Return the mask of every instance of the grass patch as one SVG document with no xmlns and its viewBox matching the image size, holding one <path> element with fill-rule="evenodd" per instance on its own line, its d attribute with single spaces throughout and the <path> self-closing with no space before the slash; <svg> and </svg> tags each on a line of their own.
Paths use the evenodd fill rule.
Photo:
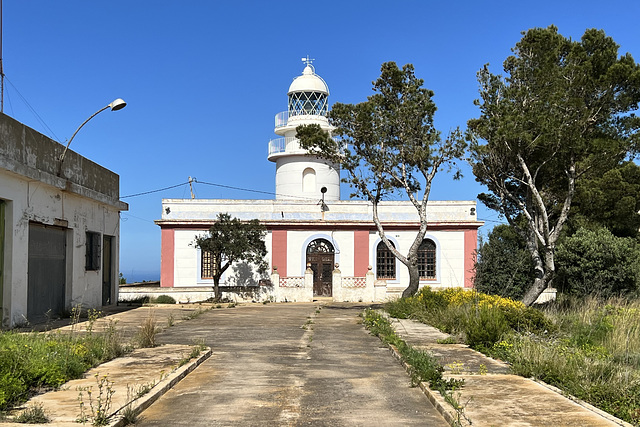
<svg viewBox="0 0 640 427">
<path fill-rule="evenodd" d="M 427 382 L 430 388 L 440 391 L 445 396 L 445 391 L 459 388 L 463 383 L 463 381 L 453 379 L 445 380 L 442 375 L 444 371 L 443 367 L 432 354 L 412 347 L 399 337 L 393 330 L 389 321 L 374 310 L 366 309 L 363 315 L 363 323 L 368 330 L 374 335 L 378 336 L 383 342 L 390 344 L 396 347 L 402 358 L 410 367 L 410 373 L 413 386 L 421 382 Z"/>
<path fill-rule="evenodd" d="M 113 324 L 111 324 L 104 333 L 73 334 L 51 333 L 18 333 L 10 331 L 0 332 L 0 410 L 5 410 L 18 403 L 26 401 L 34 390 L 41 388 L 56 388 L 69 380 L 82 377 L 83 373 L 94 366 L 125 354 L 131 349 L 123 345 L 122 341 Z"/>
<path fill-rule="evenodd" d="M 508 361 L 515 374 L 542 380 L 617 417 L 635 425 L 640 425 L 640 300 L 611 299 L 603 302 L 595 299 L 565 299 L 548 305 L 542 310 L 524 306 L 518 301 L 461 289 L 449 289 L 437 292 L 424 287 L 417 295 L 387 304 L 386 308 L 392 316 L 415 319 L 434 326 L 447 333 L 460 335 L 466 344 L 491 356 Z"/>
<path fill-rule="evenodd" d="M 191 348 L 191 352 L 181 359 L 178 365 L 178 367 L 182 367 L 188 363 L 193 359 L 199 357 L 202 352 L 207 348 L 203 341 L 198 343 L 197 343 Z"/>
<path fill-rule="evenodd" d="M 157 346 L 156 337 L 161 329 L 156 326 L 156 322 L 154 314 L 151 312 L 148 317 L 146 317 L 142 323 L 138 332 L 135 338 L 137 345 L 142 348 L 151 348 Z"/>
</svg>

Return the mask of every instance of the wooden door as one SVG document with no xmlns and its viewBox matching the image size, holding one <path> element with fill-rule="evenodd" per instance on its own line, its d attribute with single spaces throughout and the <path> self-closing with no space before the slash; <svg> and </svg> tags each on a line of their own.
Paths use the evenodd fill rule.
<svg viewBox="0 0 640 427">
<path fill-rule="evenodd" d="M 310 243 L 307 249 L 306 261 L 313 272 L 313 286 L 314 296 L 332 296 L 332 275 L 335 258 L 335 254 L 333 246 L 327 239 L 316 239 Z"/>
</svg>

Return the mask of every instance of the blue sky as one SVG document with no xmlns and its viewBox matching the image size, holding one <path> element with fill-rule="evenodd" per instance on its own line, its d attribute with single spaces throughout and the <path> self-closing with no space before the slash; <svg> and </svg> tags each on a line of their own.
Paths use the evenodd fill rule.
<svg viewBox="0 0 640 427">
<path fill-rule="evenodd" d="M 267 192 L 275 191 L 274 164 L 267 160 L 267 144 L 273 135 L 274 115 L 286 109 L 288 84 L 303 71 L 302 56 L 314 58 L 316 71 L 329 84 L 331 102 L 357 103 L 366 99 L 384 61 L 415 64 L 416 73 L 435 94 L 437 126 L 445 133 L 479 114 L 472 102 L 477 96 L 476 72 L 487 62 L 494 73 L 502 71 L 501 64 L 526 29 L 554 24 L 564 36 L 579 39 L 586 28 L 601 28 L 638 61 L 640 57 L 640 1 L 542 1 L 530 2 L 498 1 L 354 1 L 292 2 L 121 0 L 4 0 L 3 61 L 6 77 L 4 113 L 64 144 L 82 121 L 117 97 L 124 98 L 129 106 L 118 112 L 103 111 L 80 131 L 70 148 L 119 174 L 122 197 L 187 182 L 189 175 L 206 182 Z M 189 198 L 188 184 L 167 191 L 123 199 L 131 208 L 121 216 L 121 272 L 130 280 L 159 279 L 160 255 L 160 229 L 152 221 L 161 217 L 161 198 Z M 441 174 L 434 185 L 431 200 L 473 200 L 482 190 L 468 169 L 460 182 Z M 197 198 L 266 198 L 270 196 L 195 183 Z M 499 217 L 479 205 L 479 219 L 487 220 L 486 233 Z M 343 188 L 343 199 L 349 195 L 348 189 Z"/>
</svg>

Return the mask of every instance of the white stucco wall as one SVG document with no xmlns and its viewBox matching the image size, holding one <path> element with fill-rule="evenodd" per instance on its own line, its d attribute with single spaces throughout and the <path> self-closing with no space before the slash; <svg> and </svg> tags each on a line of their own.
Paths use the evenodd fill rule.
<svg viewBox="0 0 640 427">
<path fill-rule="evenodd" d="M 206 229 L 199 230 L 190 229 L 186 230 L 176 230 L 174 240 L 175 244 L 174 261 L 174 287 L 209 287 L 213 286 L 213 279 L 202 279 L 200 275 L 201 267 L 200 263 L 201 257 L 201 252 L 194 244 L 196 235 L 206 235 Z M 221 276 L 220 285 L 235 285 L 234 272 L 234 264 Z M 253 279 L 257 281 L 261 277 L 267 278 L 271 267 L 271 258 L 270 253 L 266 256 L 269 263 L 269 270 L 262 277 L 255 271 Z M 270 252 L 272 237 L 269 231 L 265 237 L 265 245 Z"/>
<path fill-rule="evenodd" d="M 3 292 L 3 324 L 8 327 L 25 322 L 27 314 L 29 225 L 32 222 L 48 225 L 58 226 L 64 230 L 67 238 L 66 253 L 66 276 L 65 305 L 67 309 L 78 304 L 88 307 L 100 306 L 102 301 L 102 270 L 85 271 L 86 231 L 94 232 L 113 237 L 111 258 L 112 262 L 112 301 L 117 301 L 117 280 L 119 268 L 119 213 L 117 209 L 70 192 L 64 191 L 41 182 L 26 179 L 14 173 L 0 170 L 0 199 L 5 200 L 5 234 Z"/>
<path fill-rule="evenodd" d="M 425 238 L 433 240 L 436 245 L 436 280 L 421 280 L 421 286 L 428 285 L 432 287 L 464 287 L 464 231 L 427 231 Z M 416 231 L 392 231 L 386 234 L 401 253 L 407 254 L 409 249 L 415 238 Z M 408 271 L 405 265 L 396 259 L 396 280 L 386 280 L 389 287 L 406 287 L 409 281 Z M 375 257 L 377 246 L 381 240 L 376 232 L 371 232 L 369 240 L 370 244 L 369 261 L 375 275 L 376 271 Z"/>
</svg>

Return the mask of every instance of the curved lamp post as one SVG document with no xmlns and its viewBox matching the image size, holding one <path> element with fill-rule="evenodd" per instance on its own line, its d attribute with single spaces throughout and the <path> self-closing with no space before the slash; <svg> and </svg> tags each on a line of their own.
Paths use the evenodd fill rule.
<svg viewBox="0 0 640 427">
<path fill-rule="evenodd" d="M 69 146 L 71 142 L 82 127 L 94 117 L 103 111 L 109 108 L 113 111 L 119 110 L 123 108 L 128 104 L 122 99 L 118 98 L 99 110 L 93 114 L 88 118 L 78 127 L 69 140 L 66 145 L 64 150 L 59 159 L 59 167 L 58 176 L 60 176 L 64 159 Z"/>
</svg>

